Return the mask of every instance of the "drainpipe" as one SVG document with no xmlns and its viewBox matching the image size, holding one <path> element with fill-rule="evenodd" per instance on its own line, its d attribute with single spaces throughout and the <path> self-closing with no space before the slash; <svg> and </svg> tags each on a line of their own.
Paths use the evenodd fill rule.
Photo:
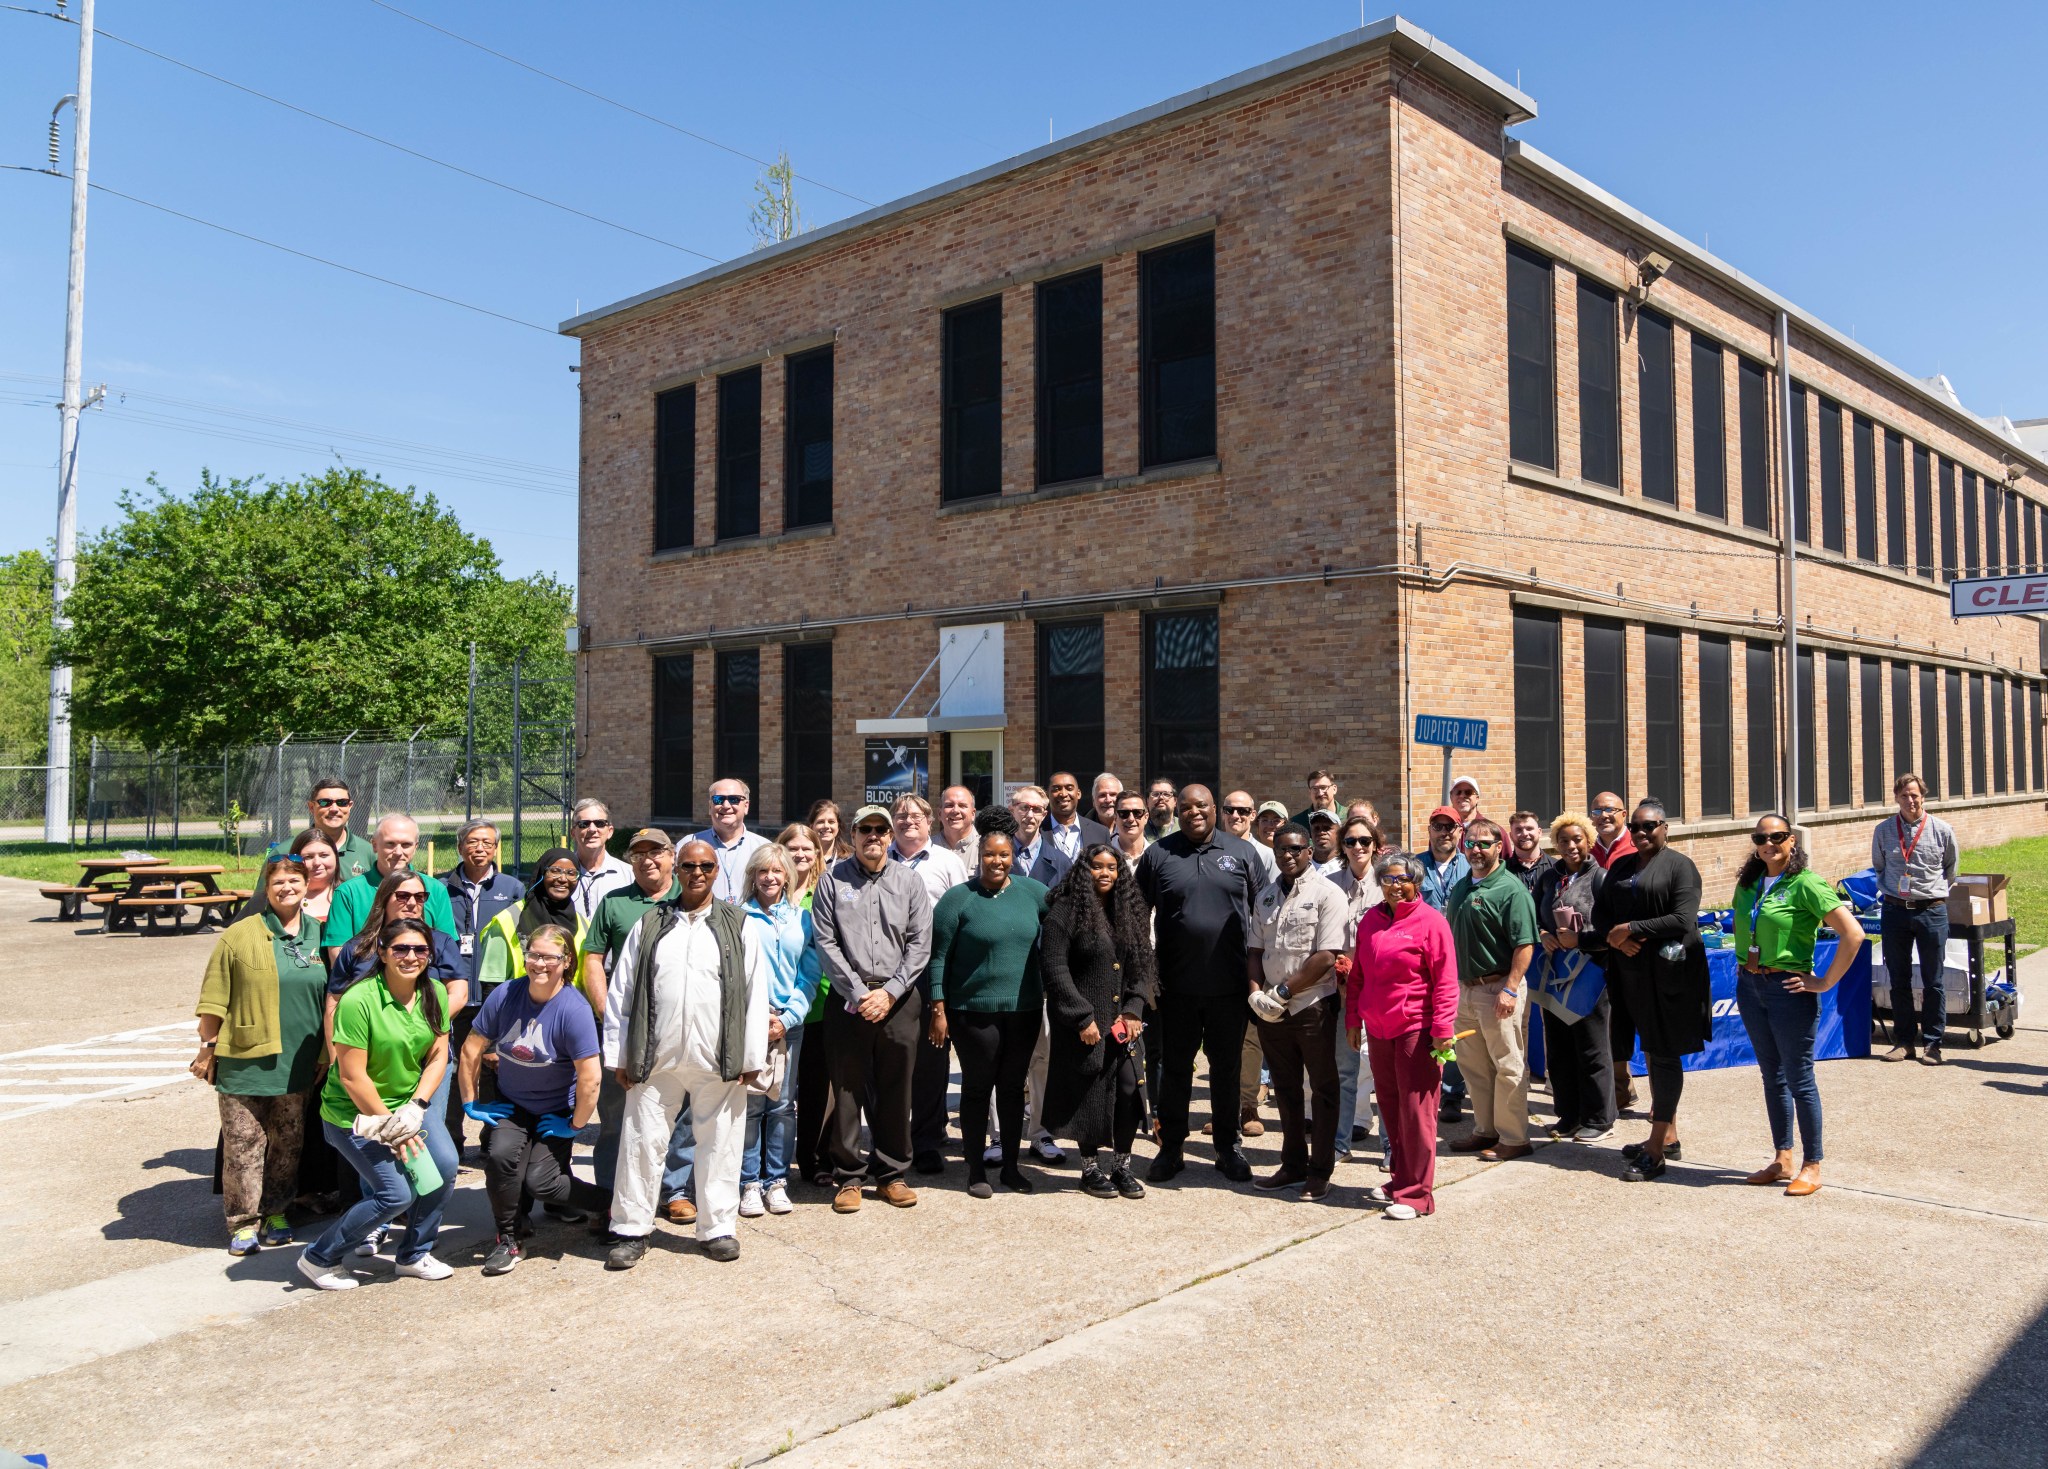
<svg viewBox="0 0 2048 1469">
<path fill-rule="evenodd" d="M 1799 790 L 1799 742 L 1801 737 L 1797 679 L 1798 625 L 1796 527 L 1792 424 L 1791 357 L 1788 314 L 1782 310 L 1777 315 L 1776 332 L 1780 426 L 1781 540 L 1784 555 L 1785 699 L 1785 783 L 1792 826 L 1799 826 L 1799 814 L 1814 793 Z"/>
</svg>

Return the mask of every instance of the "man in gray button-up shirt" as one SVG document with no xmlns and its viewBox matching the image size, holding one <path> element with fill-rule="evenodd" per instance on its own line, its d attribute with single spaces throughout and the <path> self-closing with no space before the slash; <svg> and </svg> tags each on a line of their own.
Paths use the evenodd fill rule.
<svg viewBox="0 0 2048 1469">
<path fill-rule="evenodd" d="M 1879 824 L 1872 836 L 1872 865 L 1878 876 L 1882 901 L 1881 951 L 1891 988 L 1894 1048 L 1882 1059 L 1896 1062 L 1915 1058 L 1912 981 L 1917 949 L 1922 993 L 1919 1029 L 1926 1064 L 1939 1064 L 1946 1016 L 1944 985 L 1946 945 L 1949 931 L 1946 899 L 1959 867 L 1959 844 L 1951 825 L 1925 811 L 1925 789 L 1918 775 L 1905 772 L 1894 782 L 1899 814 Z"/>
<path fill-rule="evenodd" d="M 931 958 L 932 901 L 920 876 L 888 858 L 892 818 L 879 806 L 863 806 L 853 819 L 854 856 L 836 863 L 819 881 L 812 905 L 813 931 L 832 990 L 825 1018 L 834 1110 L 827 1139 L 837 1186 L 834 1209 L 846 1214 L 859 1208 L 863 1178 L 876 1184 L 883 1201 L 906 1208 L 917 1200 L 902 1178 L 911 1161 L 910 1106 L 915 1049 L 921 1028 L 922 1000 L 911 994 Z M 860 1116 L 871 1087 L 874 1105 L 868 1116 L 872 1151 L 865 1161 L 859 1155 Z"/>
</svg>

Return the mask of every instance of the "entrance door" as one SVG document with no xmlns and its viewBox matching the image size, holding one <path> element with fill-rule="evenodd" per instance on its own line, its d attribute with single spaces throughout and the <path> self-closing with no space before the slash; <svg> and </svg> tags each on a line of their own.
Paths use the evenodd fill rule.
<svg viewBox="0 0 2048 1469">
<path fill-rule="evenodd" d="M 973 792 L 978 810 L 995 804 L 1002 787 L 1002 731 L 958 731 L 949 736 L 951 762 L 950 783 L 963 786 Z"/>
</svg>

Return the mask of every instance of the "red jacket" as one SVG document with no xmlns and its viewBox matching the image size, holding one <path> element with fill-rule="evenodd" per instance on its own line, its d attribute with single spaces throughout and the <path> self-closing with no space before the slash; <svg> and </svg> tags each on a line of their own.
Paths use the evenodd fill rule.
<svg viewBox="0 0 2048 1469">
<path fill-rule="evenodd" d="M 1421 1031 L 1436 1039 L 1454 1036 L 1458 997 L 1458 972 L 1453 938 L 1446 918 L 1418 897 L 1403 903 L 1390 915 L 1385 904 L 1373 904 L 1359 922 L 1354 966 L 1346 984 L 1346 1026 L 1362 1027 L 1367 1035 L 1385 1040 Z"/>
<path fill-rule="evenodd" d="M 1591 855 L 1603 871 L 1609 869 L 1614 861 L 1624 855 L 1634 854 L 1637 850 L 1634 845 L 1631 834 L 1624 828 L 1611 847 L 1603 849 L 1596 836 L 1591 847 Z"/>
</svg>

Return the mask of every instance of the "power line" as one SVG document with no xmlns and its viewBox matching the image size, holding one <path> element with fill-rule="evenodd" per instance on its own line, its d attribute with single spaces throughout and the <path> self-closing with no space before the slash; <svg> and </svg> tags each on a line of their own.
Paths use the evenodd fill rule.
<svg viewBox="0 0 2048 1469">
<path fill-rule="evenodd" d="M 350 134 L 503 191 L 659 245 L 715 263 L 721 258 L 538 194 L 316 112 L 96 27 L 97 35 L 207 79 Z"/>
<path fill-rule="evenodd" d="M 483 44 L 397 7 L 386 0 L 368 0 L 371 4 L 465 45 L 624 112 L 763 167 L 773 167 L 772 162 L 637 108 Z M 792 177 L 872 208 L 875 202 L 805 175 L 792 173 Z"/>
</svg>

